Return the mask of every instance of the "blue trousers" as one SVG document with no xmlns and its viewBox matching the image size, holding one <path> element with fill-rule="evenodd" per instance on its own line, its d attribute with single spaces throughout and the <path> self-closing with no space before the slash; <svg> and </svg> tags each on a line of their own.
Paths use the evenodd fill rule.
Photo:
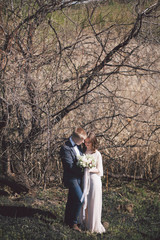
<svg viewBox="0 0 160 240">
<path fill-rule="evenodd" d="M 83 202 L 80 201 L 83 193 L 82 194 L 81 184 L 81 180 L 76 178 L 73 178 L 69 180 L 67 185 L 68 185 L 69 190 L 68 195 L 68 197 L 66 205 L 65 214 L 65 218 L 64 220 L 67 225 L 72 226 L 74 225 L 72 224 L 77 224 L 78 217 L 80 213 L 80 212 Z"/>
</svg>

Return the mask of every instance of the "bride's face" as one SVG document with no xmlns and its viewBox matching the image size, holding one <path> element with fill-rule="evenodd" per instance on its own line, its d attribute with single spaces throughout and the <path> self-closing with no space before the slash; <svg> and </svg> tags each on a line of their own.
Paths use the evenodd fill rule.
<svg viewBox="0 0 160 240">
<path fill-rule="evenodd" d="M 90 139 L 88 138 L 86 138 L 84 142 L 87 149 L 88 150 L 92 150 L 92 144 Z"/>
</svg>

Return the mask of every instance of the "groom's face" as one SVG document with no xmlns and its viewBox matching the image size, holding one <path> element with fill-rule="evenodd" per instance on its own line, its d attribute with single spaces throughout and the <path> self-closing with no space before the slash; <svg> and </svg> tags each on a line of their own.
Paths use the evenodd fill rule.
<svg viewBox="0 0 160 240">
<path fill-rule="evenodd" d="M 78 145 L 82 145 L 80 144 L 84 143 L 84 138 L 80 138 L 76 140 L 76 144 Z"/>
</svg>

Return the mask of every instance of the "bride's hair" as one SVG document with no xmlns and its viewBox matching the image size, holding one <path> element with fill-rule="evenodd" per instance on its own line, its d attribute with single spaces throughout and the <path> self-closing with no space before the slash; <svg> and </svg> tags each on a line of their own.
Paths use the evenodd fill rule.
<svg viewBox="0 0 160 240">
<path fill-rule="evenodd" d="M 92 150 L 95 151 L 98 147 L 98 142 L 96 137 L 95 134 L 90 132 L 91 133 L 89 133 L 87 138 L 89 138 L 92 144 Z"/>
</svg>

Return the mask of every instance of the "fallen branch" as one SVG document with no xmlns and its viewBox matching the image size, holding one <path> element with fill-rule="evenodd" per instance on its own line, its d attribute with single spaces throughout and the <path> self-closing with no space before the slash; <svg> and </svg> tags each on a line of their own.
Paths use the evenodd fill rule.
<svg viewBox="0 0 160 240">
<path fill-rule="evenodd" d="M 153 182 L 157 180 L 159 177 L 160 179 L 160 175 L 151 180 L 151 182 Z"/>
<path fill-rule="evenodd" d="M 29 192 L 29 186 L 23 182 L 23 183 L 18 181 L 16 178 L 9 176 L 0 176 L 0 184 L 4 186 L 7 186 L 11 188 L 11 191 L 15 192 L 13 193 L 18 193 L 18 194 L 22 192 L 27 192 L 25 193 Z"/>
</svg>

